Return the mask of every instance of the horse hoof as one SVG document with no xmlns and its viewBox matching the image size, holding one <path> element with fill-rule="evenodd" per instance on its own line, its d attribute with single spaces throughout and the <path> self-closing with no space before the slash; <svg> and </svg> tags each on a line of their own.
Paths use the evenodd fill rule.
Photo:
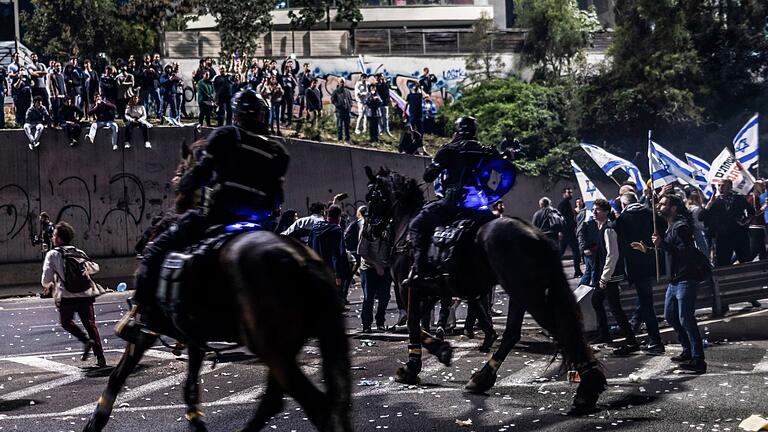
<svg viewBox="0 0 768 432">
<path fill-rule="evenodd" d="M 421 382 L 418 375 L 411 372 L 405 367 L 399 367 L 396 373 L 396 377 L 395 381 L 399 383 L 414 385 L 418 384 Z"/>
<path fill-rule="evenodd" d="M 582 416 L 594 414 L 602 410 L 595 405 L 588 405 L 590 404 L 582 405 L 577 405 L 575 403 L 567 413 L 567 415 L 572 416 Z"/>
<path fill-rule="evenodd" d="M 205 422 L 200 418 L 197 418 L 189 420 L 188 425 L 188 430 L 191 432 L 207 432 L 208 430 Z"/>
<path fill-rule="evenodd" d="M 482 353 L 488 353 L 490 352 L 494 342 L 498 339 L 498 335 L 495 331 L 491 333 L 486 335 L 481 346 L 477 349 Z"/>
<path fill-rule="evenodd" d="M 497 374 L 493 372 L 485 365 L 481 370 L 473 374 L 469 382 L 466 384 L 465 389 L 472 393 L 481 394 L 491 389 L 495 383 L 497 378 Z"/>
<path fill-rule="evenodd" d="M 602 371 L 596 368 L 593 368 L 580 374 L 580 382 L 578 386 L 571 410 L 567 414 L 575 416 L 593 414 L 599 410 L 596 405 L 600 395 L 607 388 L 607 381 Z"/>
<path fill-rule="evenodd" d="M 87 423 L 83 429 L 83 432 L 98 432 L 102 431 L 108 420 L 110 416 L 104 416 L 97 413 L 93 413 L 90 417 Z"/>
<path fill-rule="evenodd" d="M 452 357 L 453 351 L 451 347 L 448 343 L 444 343 L 438 350 L 435 355 L 436 355 L 438 359 L 443 365 L 447 366 L 451 366 Z"/>
</svg>

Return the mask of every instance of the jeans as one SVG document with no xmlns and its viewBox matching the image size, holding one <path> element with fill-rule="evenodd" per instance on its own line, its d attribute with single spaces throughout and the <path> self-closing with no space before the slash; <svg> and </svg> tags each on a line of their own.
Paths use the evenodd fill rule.
<svg viewBox="0 0 768 432">
<path fill-rule="evenodd" d="M 226 99 L 218 103 L 217 114 L 217 126 L 228 125 L 232 124 L 233 113 L 230 99 Z"/>
<path fill-rule="evenodd" d="M 111 133 L 111 143 L 113 146 L 117 145 L 118 133 L 118 126 L 112 121 L 107 122 L 94 122 L 91 124 L 88 136 L 90 138 L 91 142 L 95 142 L 96 133 L 99 128 L 105 127 L 110 129 Z"/>
<path fill-rule="evenodd" d="M 768 251 L 766 251 L 765 236 L 765 232 L 764 227 L 755 226 L 757 227 L 749 227 L 750 255 L 753 260 L 756 256 L 761 260 L 768 258 Z"/>
<path fill-rule="evenodd" d="M 424 131 L 423 122 L 421 116 L 415 116 L 411 114 L 410 116 L 409 114 L 409 124 L 417 131 L 421 134 L 423 135 Z"/>
<path fill-rule="evenodd" d="M 580 285 L 594 286 L 593 283 L 592 278 L 594 262 L 594 257 L 591 255 L 582 255 L 585 267 L 583 274 L 580 281 Z"/>
<path fill-rule="evenodd" d="M 145 108 L 148 117 L 151 112 L 150 107 L 150 98 L 155 106 L 154 112 L 159 120 L 162 116 L 162 102 L 160 96 L 159 89 L 155 88 L 142 88 L 140 92 L 141 100 Z"/>
<path fill-rule="evenodd" d="M 646 323 L 646 327 L 648 334 L 650 345 L 662 345 L 662 343 L 653 303 L 652 284 L 652 277 L 647 277 L 636 280 L 630 280 L 630 285 L 634 285 L 636 291 L 638 296 L 638 300 L 639 318 Z"/>
<path fill-rule="evenodd" d="M 276 127 L 277 132 L 280 132 L 280 117 L 281 101 L 273 101 L 270 107 L 270 130 L 274 133 Z"/>
<path fill-rule="evenodd" d="M 62 123 L 62 127 L 65 131 L 67 135 L 68 140 L 71 142 L 75 142 L 79 139 L 82 128 L 80 122 L 74 123 Z"/>
<path fill-rule="evenodd" d="M 389 126 L 389 106 L 383 106 L 380 110 L 381 115 L 379 118 L 379 133 L 390 133 Z"/>
<path fill-rule="evenodd" d="M 620 301 L 619 282 L 609 282 L 605 288 L 596 288 L 592 297 L 592 304 L 595 311 L 598 325 L 598 329 L 601 337 L 612 339 L 609 330 L 607 316 L 604 305 L 604 302 L 607 297 L 610 310 L 626 339 L 627 344 L 637 344 L 636 340 L 626 316 L 623 311 Z"/>
<path fill-rule="evenodd" d="M 43 123 L 34 124 L 24 123 L 23 128 L 31 144 L 38 143 L 41 137 L 44 127 Z"/>
<path fill-rule="evenodd" d="M 96 324 L 94 308 L 94 298 L 90 297 L 82 298 L 62 298 L 59 310 L 60 322 L 63 328 L 81 342 L 86 343 L 89 339 L 94 342 L 93 349 L 94 355 L 99 359 L 104 357 L 101 338 Z M 87 336 L 79 326 L 74 323 L 74 316 L 76 312 L 87 332 Z"/>
<path fill-rule="evenodd" d="M 340 142 L 342 139 L 346 141 L 350 141 L 350 111 L 340 111 L 336 110 L 336 124 L 337 138 Z"/>
<path fill-rule="evenodd" d="M 675 330 L 679 340 L 683 348 L 683 354 L 689 354 L 693 360 L 703 360 L 704 356 L 702 339 L 700 335 L 695 315 L 695 305 L 699 281 L 680 281 L 682 282 L 670 283 L 668 286 L 665 299 L 665 310 L 664 314 L 665 318 Z"/>
<path fill-rule="evenodd" d="M 177 98 L 175 94 L 167 94 L 163 99 L 162 115 L 165 115 L 167 108 L 169 111 L 169 116 L 171 119 L 178 120 L 179 117 L 177 101 Z"/>
<path fill-rule="evenodd" d="M 378 305 L 376 313 L 376 324 L 383 326 L 385 322 L 386 314 L 386 310 L 391 296 L 390 291 L 390 286 L 392 282 L 391 276 L 389 268 L 385 268 L 383 277 L 379 275 L 373 267 L 360 271 L 361 286 L 364 294 L 361 317 L 363 328 L 370 328 L 373 321 L 373 308 L 374 300 L 378 298 Z"/>
</svg>

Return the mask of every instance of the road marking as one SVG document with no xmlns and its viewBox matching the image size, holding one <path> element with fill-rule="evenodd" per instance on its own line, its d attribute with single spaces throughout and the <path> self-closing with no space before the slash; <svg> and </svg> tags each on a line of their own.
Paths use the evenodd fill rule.
<svg viewBox="0 0 768 432">
<path fill-rule="evenodd" d="M 768 350 L 766 350 L 766 352 L 761 361 L 756 364 L 752 371 L 754 373 L 768 373 Z"/>
<path fill-rule="evenodd" d="M 525 367 L 507 376 L 499 381 L 495 386 L 502 387 L 528 385 L 540 385 L 534 381 L 545 377 L 547 371 L 552 363 L 548 360 L 532 359 L 525 362 Z"/>
<path fill-rule="evenodd" d="M 28 356 L 24 356 L 22 357 L 8 358 L 4 360 L 48 371 L 65 375 L 78 375 L 83 372 L 80 368 L 62 363 L 52 361 L 44 358 Z"/>
<path fill-rule="evenodd" d="M 0 395 L 0 399 L 8 401 L 26 398 L 28 396 L 50 390 L 70 384 L 83 379 L 86 375 L 82 374 L 83 375 L 70 375 L 50 381 L 5 394 Z"/>
<path fill-rule="evenodd" d="M 676 366 L 668 356 L 655 356 L 645 363 L 643 367 L 636 371 L 629 374 L 629 375 L 633 375 L 638 378 L 634 381 L 628 376 L 608 379 L 609 384 L 614 384 L 646 381 L 660 377 L 667 371 L 675 368 Z"/>
<path fill-rule="evenodd" d="M 54 323 L 43 325 L 37 325 L 26 327 L 29 329 L 43 328 L 60 327 L 60 323 L 56 322 Z M 112 319 L 110 320 L 103 320 L 94 322 L 98 325 L 100 324 L 115 323 L 117 322 L 121 319 Z"/>
<path fill-rule="evenodd" d="M 120 394 L 115 402 L 115 406 L 134 400 L 168 387 L 183 385 L 181 384 L 186 380 L 187 371 L 177 374 L 131 389 Z M 63 415 L 77 415 L 88 414 L 93 410 L 94 404 L 90 403 L 63 412 Z M 213 372 L 217 372 L 229 366 L 229 364 L 221 364 L 215 369 L 210 368 L 211 362 L 204 362 L 200 375 L 205 375 Z"/>
</svg>

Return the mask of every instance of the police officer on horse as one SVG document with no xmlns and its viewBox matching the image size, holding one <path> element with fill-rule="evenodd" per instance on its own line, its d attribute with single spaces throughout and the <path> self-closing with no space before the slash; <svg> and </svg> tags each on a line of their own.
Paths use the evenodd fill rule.
<svg viewBox="0 0 768 432">
<path fill-rule="evenodd" d="M 233 100 L 234 125 L 220 127 L 211 133 L 204 148 L 196 156 L 196 163 L 181 179 L 178 186 L 180 194 L 191 194 L 203 188 L 207 189 L 204 206 L 186 212 L 178 221 L 147 244 L 143 252 L 137 276 L 136 290 L 131 311 L 116 327 L 117 335 L 130 342 L 136 342 L 146 324 L 145 320 L 137 313 L 138 307 L 146 315 L 147 311 L 157 307 L 156 293 L 160 271 L 167 252 L 186 248 L 202 240 L 209 228 L 218 225 L 226 225 L 244 222 L 260 223 L 265 221 L 273 210 L 279 207 L 283 200 L 283 183 L 290 157 L 281 138 L 268 137 L 268 123 L 269 107 L 259 94 L 250 89 L 238 93 Z"/>
<path fill-rule="evenodd" d="M 455 132 L 452 140 L 439 149 L 432 162 L 426 169 L 422 177 L 425 182 L 431 183 L 439 178 L 443 196 L 438 200 L 425 205 L 409 224 L 409 237 L 413 246 L 415 265 L 411 282 L 435 277 L 437 269 L 430 266 L 428 252 L 433 232 L 438 226 L 450 224 L 460 216 L 470 216 L 489 211 L 489 206 L 501 196 L 495 197 L 487 189 L 481 168 L 493 161 L 499 161 L 506 157 L 493 148 L 483 146 L 477 140 L 477 124 L 475 118 L 468 116 L 460 116 L 455 123 Z"/>
</svg>

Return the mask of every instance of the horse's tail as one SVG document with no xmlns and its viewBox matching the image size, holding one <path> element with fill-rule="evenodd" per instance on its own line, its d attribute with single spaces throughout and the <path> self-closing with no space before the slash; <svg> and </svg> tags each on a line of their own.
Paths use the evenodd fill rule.
<svg viewBox="0 0 768 432">
<path fill-rule="evenodd" d="M 322 311 L 317 322 L 318 327 L 317 331 L 322 358 L 322 367 L 327 397 L 330 404 L 332 426 L 330 430 L 342 432 L 351 432 L 352 428 L 350 419 L 351 405 L 351 365 L 349 353 L 349 345 L 346 333 L 346 327 L 342 309 L 342 304 L 338 294 L 338 289 L 333 280 L 326 277 L 321 277 L 322 284 L 327 286 L 315 287 L 318 293 L 322 293 L 321 298 L 318 298 L 317 310 Z"/>
<path fill-rule="evenodd" d="M 559 348 L 559 352 L 563 359 L 562 367 L 571 370 L 577 369 L 586 363 L 590 363 L 595 361 L 592 351 L 586 342 L 583 328 L 581 310 L 569 285 L 561 261 L 558 251 L 553 250 L 551 256 L 551 277 L 545 300 L 548 307 L 554 314 L 554 329 Z"/>
</svg>

